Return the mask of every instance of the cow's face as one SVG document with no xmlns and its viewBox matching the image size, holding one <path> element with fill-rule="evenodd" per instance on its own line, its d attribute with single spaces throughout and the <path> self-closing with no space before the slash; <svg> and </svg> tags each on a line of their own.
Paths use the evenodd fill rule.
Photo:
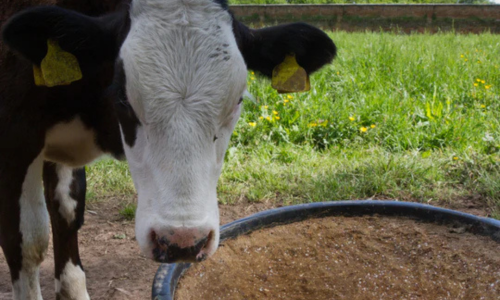
<svg viewBox="0 0 500 300">
<path fill-rule="evenodd" d="M 175 12 L 183 7 L 170 6 L 162 13 L 156 8 L 136 2 L 131 11 L 131 29 L 121 48 L 119 59 L 123 68 L 127 106 L 118 109 L 128 109 L 138 120 L 133 130 L 124 130 L 131 120 L 127 118 L 121 118 L 125 152 L 139 197 L 136 218 L 136 237 L 145 255 L 160 261 L 187 260 L 202 260 L 216 250 L 219 239 L 219 219 L 216 188 L 228 142 L 241 111 L 241 99 L 246 87 L 247 69 L 232 32 L 232 21 L 228 13 L 215 3 L 209 2 L 204 5 L 195 5 L 184 12 Z"/>
<path fill-rule="evenodd" d="M 76 56 L 82 68 L 83 81 L 91 79 L 108 62 L 115 63 L 113 84 L 107 89 L 96 85 L 94 95 L 102 95 L 104 102 L 112 94 L 125 152 L 139 197 L 136 218 L 136 237 L 145 255 L 158 261 L 165 262 L 203 260 L 216 250 L 219 239 L 219 217 L 217 203 L 216 187 L 230 137 L 241 112 L 241 99 L 246 87 L 246 75 L 247 67 L 269 77 L 274 67 L 281 63 L 288 54 L 295 54 L 297 61 L 309 74 L 331 61 L 336 53 L 335 44 L 321 31 L 302 22 L 256 30 L 252 30 L 236 21 L 226 9 L 227 3 L 223 0 L 133 0 L 130 10 L 99 18 L 92 18 L 56 7 L 44 7 L 31 9 L 12 19 L 4 32 L 4 41 L 37 66 L 46 54 L 47 39 L 57 40 L 62 49 Z"/>
</svg>

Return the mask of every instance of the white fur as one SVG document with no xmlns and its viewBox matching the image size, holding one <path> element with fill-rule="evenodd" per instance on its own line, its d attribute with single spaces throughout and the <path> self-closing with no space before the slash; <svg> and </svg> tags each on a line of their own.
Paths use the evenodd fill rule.
<svg viewBox="0 0 500 300">
<path fill-rule="evenodd" d="M 70 196 L 71 186 L 73 179 L 73 169 L 69 167 L 58 164 L 56 168 L 56 172 L 59 180 L 55 191 L 55 198 L 59 203 L 59 212 L 61 216 L 65 218 L 69 225 L 74 221 L 75 217 L 75 210 L 77 206 L 78 202 Z"/>
<path fill-rule="evenodd" d="M 60 123 L 55 125 L 47 131 L 45 140 L 44 155 L 46 160 L 63 164 L 73 167 L 80 167 L 91 162 L 102 155 L 102 150 L 95 144 L 95 133 L 90 129 L 85 126 L 79 117 L 76 117 L 68 123 Z"/>
<path fill-rule="evenodd" d="M 43 300 L 39 284 L 39 270 L 38 266 L 32 269 L 25 269 L 24 267 L 19 276 L 19 280 L 13 283 L 13 300 Z"/>
<path fill-rule="evenodd" d="M 40 154 L 32 163 L 29 167 L 22 186 L 22 191 L 20 201 L 20 230 L 22 234 L 22 268 L 19 279 L 13 283 L 14 297 L 15 300 L 33 299 L 40 300 L 42 299 L 40 291 L 39 280 L 39 267 L 45 256 L 49 240 L 49 218 L 43 194 L 42 181 L 43 158 Z"/>
<path fill-rule="evenodd" d="M 75 265 L 70 261 L 68 261 L 60 276 L 60 280 L 55 280 L 56 293 L 59 294 L 61 300 L 90 300 L 86 287 L 86 278 L 84 272 L 79 265 Z"/>
<path fill-rule="evenodd" d="M 151 243 L 148 238 L 151 230 L 160 231 L 165 228 L 194 228 L 214 230 L 215 236 L 208 250 L 208 256 L 217 249 L 219 234 L 219 217 L 216 192 L 216 186 L 229 140 L 241 110 L 237 104 L 246 87 L 246 67 L 233 35 L 230 14 L 213 1 L 189 0 L 134 0 L 131 11 L 131 30 L 122 47 L 120 55 L 124 63 L 128 99 L 142 125 L 137 129 L 137 140 L 132 148 L 125 145 L 125 152 L 139 196 L 139 201 L 136 219 L 136 234 L 139 245 L 145 254 L 151 257 Z M 214 142 L 214 135 L 219 139 Z"/>
</svg>

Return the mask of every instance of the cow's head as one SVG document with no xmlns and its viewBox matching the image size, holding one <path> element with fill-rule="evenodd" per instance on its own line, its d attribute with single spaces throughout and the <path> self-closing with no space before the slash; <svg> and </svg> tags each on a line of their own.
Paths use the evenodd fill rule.
<svg viewBox="0 0 500 300">
<path fill-rule="evenodd" d="M 230 137 L 241 112 L 242 97 L 246 90 L 247 67 L 270 77 L 274 67 L 281 63 L 287 54 L 295 54 L 297 62 L 310 74 L 334 58 L 336 50 L 334 44 L 322 31 L 300 22 L 257 30 L 252 30 L 236 21 L 228 11 L 225 2 L 206 0 L 134 0 L 127 12 L 96 18 L 92 18 L 56 7 L 44 7 L 32 9 L 14 17 L 4 31 L 4 41 L 36 65 L 45 57 L 47 39 L 57 40 L 62 49 L 75 55 L 79 61 L 85 78 L 91 70 L 106 62 L 114 62 L 114 78 L 111 87 L 125 152 L 139 197 L 136 218 L 136 237 L 145 255 L 161 262 L 186 261 L 200 261 L 212 254 L 217 248 L 219 240 L 219 218 L 216 187 Z"/>
</svg>

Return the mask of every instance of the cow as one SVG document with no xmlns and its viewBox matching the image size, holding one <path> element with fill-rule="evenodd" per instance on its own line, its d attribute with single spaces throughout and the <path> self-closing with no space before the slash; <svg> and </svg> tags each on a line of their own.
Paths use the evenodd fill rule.
<svg viewBox="0 0 500 300">
<path fill-rule="evenodd" d="M 14 299 L 42 299 L 39 283 L 39 268 L 49 244 L 49 222 L 52 227 L 55 267 L 56 299 L 89 300 L 84 272 L 78 250 L 78 231 L 84 221 L 86 187 L 84 166 L 105 154 L 127 160 L 138 195 L 136 218 L 136 240 L 145 256 L 161 263 L 202 261 L 215 252 L 219 242 L 219 218 L 216 187 L 230 138 L 241 112 L 248 68 L 268 77 L 287 56 L 294 55 L 298 64 L 310 75 L 336 57 L 336 45 L 323 31 L 304 23 L 294 23 L 253 30 L 239 22 L 229 10 L 227 0 L 132 0 L 107 14 L 95 17 L 52 5 L 31 7 L 12 16 L 2 28 L 2 49 L 0 71 L 0 243 L 10 270 Z M 53 52 L 62 53 L 65 61 L 77 66 L 76 77 L 69 81 L 49 82 L 44 76 L 51 72 L 58 76 L 64 73 L 58 69 L 43 70 L 45 62 Z"/>
</svg>

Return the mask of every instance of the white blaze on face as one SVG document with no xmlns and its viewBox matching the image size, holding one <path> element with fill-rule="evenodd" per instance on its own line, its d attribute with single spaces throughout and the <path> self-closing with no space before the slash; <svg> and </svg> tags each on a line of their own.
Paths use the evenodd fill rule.
<svg viewBox="0 0 500 300">
<path fill-rule="evenodd" d="M 131 13 L 131 28 L 120 54 L 124 67 L 128 100 L 141 123 L 137 130 L 135 143 L 131 148 L 125 143 L 125 152 L 139 197 L 136 219 L 136 234 L 139 244 L 146 255 L 151 256 L 150 231 L 160 232 L 166 228 L 194 228 L 214 230 L 214 238 L 206 254 L 211 255 L 217 247 L 219 235 L 219 218 L 216 191 L 216 187 L 229 140 L 241 110 L 238 103 L 246 87 L 246 67 L 233 35 L 230 14 L 212 1 L 183 0 L 161 1 L 149 0 L 145 1 L 134 1 Z"/>
</svg>

